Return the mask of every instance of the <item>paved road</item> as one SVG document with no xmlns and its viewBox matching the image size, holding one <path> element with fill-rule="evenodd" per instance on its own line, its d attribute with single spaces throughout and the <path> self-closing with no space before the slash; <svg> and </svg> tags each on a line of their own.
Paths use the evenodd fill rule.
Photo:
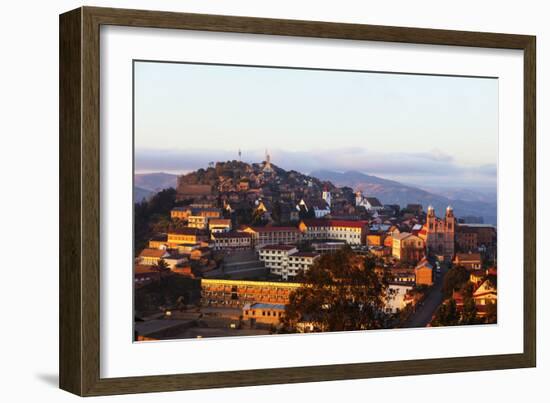
<svg viewBox="0 0 550 403">
<path fill-rule="evenodd" d="M 436 280 L 421 305 L 417 307 L 416 311 L 406 323 L 404 326 L 408 328 L 415 327 L 426 327 L 430 322 L 433 315 L 443 300 L 442 288 L 444 276 L 448 269 L 447 264 L 442 264 L 441 270 L 441 274 Z"/>
</svg>

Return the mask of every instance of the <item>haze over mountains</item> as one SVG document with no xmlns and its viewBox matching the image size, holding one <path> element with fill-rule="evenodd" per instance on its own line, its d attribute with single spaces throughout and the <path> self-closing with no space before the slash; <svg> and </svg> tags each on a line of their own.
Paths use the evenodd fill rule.
<svg viewBox="0 0 550 403">
<path fill-rule="evenodd" d="M 403 207 L 410 203 L 417 203 L 422 204 L 425 210 L 430 205 L 434 206 L 437 214 L 442 215 L 448 205 L 453 205 L 456 217 L 463 217 L 467 216 L 482 217 L 485 223 L 496 224 L 496 195 L 489 194 L 470 189 L 447 189 L 440 191 L 436 189 L 425 190 L 416 186 L 408 185 L 355 171 L 339 172 L 324 170 L 318 170 L 308 174 L 322 180 L 329 181 L 338 186 L 348 186 L 356 190 L 360 190 L 367 196 L 377 197 L 384 204 L 398 204 Z M 177 174 L 159 173 L 136 174 L 134 185 L 134 201 L 140 201 L 163 189 L 170 187 L 176 187 Z"/>
<path fill-rule="evenodd" d="M 412 203 L 421 203 L 425 210 L 428 205 L 433 205 L 438 215 L 443 214 L 447 206 L 452 205 L 457 217 L 470 216 L 483 217 L 485 223 L 496 224 L 496 198 L 493 202 L 474 200 L 464 200 L 457 198 L 451 198 L 424 190 L 417 187 L 408 185 L 355 171 L 350 171 L 342 173 L 324 170 L 320 170 L 311 173 L 311 175 L 323 180 L 328 180 L 338 186 L 348 186 L 356 190 L 361 190 L 365 195 L 376 197 L 384 204 L 398 204 L 403 207 L 407 204 Z"/>
</svg>

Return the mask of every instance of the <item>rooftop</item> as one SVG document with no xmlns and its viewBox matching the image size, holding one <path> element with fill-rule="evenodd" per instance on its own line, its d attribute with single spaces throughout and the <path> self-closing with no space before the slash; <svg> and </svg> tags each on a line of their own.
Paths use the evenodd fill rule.
<svg viewBox="0 0 550 403">
<path fill-rule="evenodd" d="M 224 232 L 220 233 L 213 233 L 212 236 L 215 239 L 220 239 L 239 238 L 251 238 L 251 235 L 247 233 L 239 232 Z"/>
<path fill-rule="evenodd" d="M 290 245 L 267 245 L 262 247 L 261 246 L 260 250 L 278 250 L 287 251 L 291 250 L 296 249 L 296 246 Z"/>
<path fill-rule="evenodd" d="M 139 255 L 141 257 L 147 257 L 160 258 L 167 254 L 166 250 L 158 249 L 146 248 L 141 251 Z"/>
<path fill-rule="evenodd" d="M 231 224 L 231 220 L 230 219 L 216 218 L 212 218 L 209 220 L 209 224 L 212 225 L 227 225 Z"/>
<path fill-rule="evenodd" d="M 383 206 L 380 202 L 376 197 L 367 197 L 365 198 L 372 207 L 383 207 Z"/>
<path fill-rule="evenodd" d="M 206 232 L 202 230 L 200 230 L 196 228 L 186 227 L 173 228 L 175 227 L 169 229 L 169 234 L 191 235 L 202 235 L 206 234 Z"/>
<path fill-rule="evenodd" d="M 472 261 L 479 262 L 481 261 L 481 257 L 480 253 L 457 253 L 455 257 L 455 260 L 459 261 L 464 262 Z"/>
<path fill-rule="evenodd" d="M 277 227 L 274 226 L 270 227 L 250 227 L 253 231 L 258 232 L 286 232 L 284 231 L 299 232 L 298 228 L 294 227 Z"/>
<path fill-rule="evenodd" d="M 362 228 L 368 225 L 367 221 L 361 220 L 353 221 L 355 220 L 349 220 L 319 219 L 306 219 L 302 221 L 306 226 L 313 227 L 347 227 Z"/>
<path fill-rule="evenodd" d="M 268 309 L 279 310 L 283 310 L 285 309 L 285 305 L 279 304 L 256 303 L 250 306 L 250 309 Z"/>
</svg>

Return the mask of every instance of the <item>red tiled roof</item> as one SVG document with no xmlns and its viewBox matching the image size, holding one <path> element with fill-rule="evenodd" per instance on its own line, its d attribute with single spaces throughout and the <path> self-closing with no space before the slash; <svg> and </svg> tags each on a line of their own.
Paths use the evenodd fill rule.
<svg viewBox="0 0 550 403">
<path fill-rule="evenodd" d="M 221 239 L 240 238 L 251 238 L 251 234 L 246 233 L 242 232 L 227 232 L 223 233 L 213 233 L 212 235 L 214 239 Z"/>
<path fill-rule="evenodd" d="M 209 225 L 229 225 L 231 224 L 231 220 L 230 219 L 216 218 L 211 218 L 209 221 Z"/>
<path fill-rule="evenodd" d="M 185 227 L 181 228 L 170 228 L 169 230 L 169 234 L 190 235 L 205 235 L 206 233 L 205 231 L 194 228 L 188 227 Z"/>
<path fill-rule="evenodd" d="M 157 249 L 145 248 L 147 249 L 142 250 L 140 254 L 138 255 L 141 257 L 147 257 L 160 258 L 166 254 L 166 251 L 161 249 Z"/>
<path fill-rule="evenodd" d="M 296 232 L 300 231 L 295 227 L 278 227 L 272 226 L 274 227 L 249 227 L 253 230 L 257 232 L 283 232 L 285 231 Z"/>
<path fill-rule="evenodd" d="M 157 274 L 159 273 L 158 270 L 154 269 L 153 266 L 141 265 L 135 265 L 134 270 L 134 275 L 143 274 L 148 274 L 153 273 Z"/>
<path fill-rule="evenodd" d="M 367 226 L 368 222 L 364 220 L 352 221 L 354 220 L 337 220 L 331 219 L 333 220 L 313 219 L 307 219 L 302 221 L 306 226 L 313 227 L 347 227 L 362 228 Z"/>
</svg>

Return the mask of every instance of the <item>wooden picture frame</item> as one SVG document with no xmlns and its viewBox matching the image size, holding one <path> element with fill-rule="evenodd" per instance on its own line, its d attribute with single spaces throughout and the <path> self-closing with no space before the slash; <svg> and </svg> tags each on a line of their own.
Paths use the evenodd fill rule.
<svg viewBox="0 0 550 403">
<path fill-rule="evenodd" d="M 535 78 L 536 42 L 534 36 L 320 22 L 101 8 L 83 7 L 60 15 L 60 307 L 60 388 L 82 396 L 118 394 L 320 381 L 532 367 L 536 365 L 536 294 L 535 279 L 536 257 L 536 211 Z M 465 357 L 253 370 L 115 378 L 100 378 L 99 251 L 100 244 L 99 205 L 100 201 L 99 92 L 99 38 L 101 25 L 110 25 L 327 38 L 524 50 L 524 209 L 524 348 L 523 353 L 474 357 Z"/>
</svg>

